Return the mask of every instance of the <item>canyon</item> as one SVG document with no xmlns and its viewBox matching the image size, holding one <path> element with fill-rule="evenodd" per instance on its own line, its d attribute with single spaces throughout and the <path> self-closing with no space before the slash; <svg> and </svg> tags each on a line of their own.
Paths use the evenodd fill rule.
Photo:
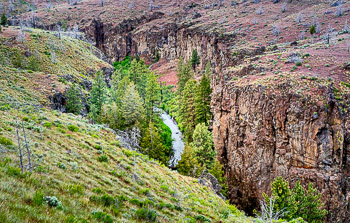
<svg viewBox="0 0 350 223">
<path fill-rule="evenodd" d="M 213 137 L 219 160 L 223 163 L 229 186 L 228 196 L 231 202 L 251 215 L 259 206 L 259 202 L 262 198 L 262 193 L 269 191 L 274 178 L 281 176 L 293 185 L 300 180 L 305 187 L 311 182 L 322 194 L 322 199 L 328 212 L 327 222 L 346 222 L 350 212 L 350 151 L 349 92 L 340 83 L 345 80 L 347 70 L 344 55 L 339 55 L 340 59 L 331 64 L 332 70 L 328 71 L 324 64 L 317 64 L 319 54 L 324 48 L 320 46 L 311 47 L 311 42 L 303 43 L 306 47 L 295 47 L 298 43 L 291 44 L 298 38 L 292 32 L 286 33 L 283 40 L 274 47 L 272 43 L 257 44 L 255 38 L 250 45 L 241 39 L 247 40 L 247 33 L 208 31 L 206 26 L 199 26 L 201 19 L 185 22 L 181 14 L 170 16 L 163 10 L 143 15 L 126 18 L 118 22 L 113 22 L 99 18 L 94 18 L 84 22 L 80 28 L 107 57 L 109 62 L 118 61 L 128 55 L 137 56 L 153 62 L 156 52 L 170 63 L 175 62 L 177 58 L 182 57 L 186 60 L 190 59 L 193 49 L 197 49 L 200 59 L 200 70 L 204 70 L 205 65 L 208 61 L 213 69 L 212 84 Z M 300 68 L 300 73 L 289 74 L 290 69 L 295 69 L 285 61 L 296 52 L 300 56 L 308 54 L 310 64 L 314 61 L 313 70 Z M 281 72 L 275 73 L 275 68 L 270 64 L 271 60 L 282 62 Z M 254 34 L 258 39 L 264 36 L 260 33 L 266 26 L 256 29 Z M 296 15 L 297 11 L 302 5 L 295 3 L 292 15 Z M 334 74 L 331 81 L 327 78 L 328 72 Z M 341 45 L 337 49 L 345 52 L 345 46 Z M 185 16 L 192 16 L 199 12 L 194 11 Z M 343 92 L 340 96 L 339 89 Z M 286 15 L 283 19 L 288 20 Z"/>
</svg>

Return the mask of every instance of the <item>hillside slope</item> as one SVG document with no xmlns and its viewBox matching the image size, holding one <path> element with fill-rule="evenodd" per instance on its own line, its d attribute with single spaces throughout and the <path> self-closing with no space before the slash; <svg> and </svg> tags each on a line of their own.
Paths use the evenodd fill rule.
<svg viewBox="0 0 350 223">
<path fill-rule="evenodd" d="M 26 34 L 27 39 L 23 44 L 13 38 L 19 31 L 14 28 L 9 28 L 1 36 L 0 52 L 3 54 L 0 69 L 0 222 L 140 222 L 144 221 L 175 222 L 211 221 L 216 222 L 252 222 L 233 206 L 227 204 L 210 189 L 197 183 L 197 179 L 182 176 L 144 155 L 121 148 L 114 131 L 104 126 L 89 124 L 87 119 L 71 114 L 66 114 L 49 108 L 50 103 L 49 96 L 56 92 L 63 91 L 69 82 L 60 79 L 63 74 L 70 73 L 75 78 L 83 77 L 90 81 L 91 77 L 80 74 L 91 69 L 96 71 L 108 65 L 89 52 L 90 47 L 83 42 L 65 36 L 61 41 L 51 33 L 38 30 L 29 30 Z M 33 174 L 21 174 L 19 167 L 17 132 L 17 122 L 22 149 L 25 150 L 24 131 L 31 153 L 31 161 L 34 165 Z M 57 60 L 53 62 L 47 54 L 47 39 L 56 40 L 60 47 L 57 51 Z M 16 57 L 22 58 L 25 64 L 16 64 Z M 36 64 L 35 71 L 29 70 L 28 65 Z M 27 154 L 24 154 L 24 165 L 28 164 Z M 28 63 L 33 56 L 36 63 Z"/>
</svg>

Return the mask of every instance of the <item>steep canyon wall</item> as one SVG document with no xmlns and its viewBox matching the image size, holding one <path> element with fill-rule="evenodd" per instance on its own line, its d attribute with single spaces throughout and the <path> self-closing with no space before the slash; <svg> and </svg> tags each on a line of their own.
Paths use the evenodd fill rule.
<svg viewBox="0 0 350 223">
<path fill-rule="evenodd" d="M 235 35 L 221 37 L 217 34 L 208 34 L 198 29 L 191 28 L 189 24 L 179 24 L 175 22 L 166 22 L 162 25 L 155 25 L 153 21 L 162 19 L 163 13 L 155 13 L 151 15 L 131 20 L 125 20 L 116 26 L 102 21 L 94 20 L 85 28 L 85 32 L 96 41 L 96 45 L 105 52 L 110 61 L 120 60 L 128 54 L 133 55 L 137 54 L 151 60 L 157 50 L 161 57 L 173 60 L 181 56 L 188 60 L 194 48 L 198 50 L 201 60 L 202 69 L 208 60 L 214 69 L 212 106 L 214 114 L 213 129 L 214 140 L 220 161 L 224 164 L 229 183 L 229 199 L 250 214 L 253 209 L 258 207 L 262 192 L 269 191 L 271 183 L 275 177 L 282 176 L 293 185 L 299 180 L 306 186 L 311 181 L 323 195 L 323 201 L 330 213 L 328 217 L 328 222 L 345 222 L 350 214 L 349 210 L 350 196 L 350 125 L 349 116 L 334 98 L 331 86 L 319 88 L 317 93 L 322 97 L 323 104 L 297 94 L 286 83 L 277 87 L 285 91 L 278 93 L 269 92 L 265 86 L 251 84 L 238 87 L 226 80 L 228 73 L 223 71 L 228 67 L 239 64 L 242 58 L 264 53 L 265 47 L 256 48 L 250 51 L 240 51 L 233 56 L 231 48 L 235 39 Z M 249 69 L 240 73 L 230 73 L 231 77 L 247 75 Z"/>
</svg>

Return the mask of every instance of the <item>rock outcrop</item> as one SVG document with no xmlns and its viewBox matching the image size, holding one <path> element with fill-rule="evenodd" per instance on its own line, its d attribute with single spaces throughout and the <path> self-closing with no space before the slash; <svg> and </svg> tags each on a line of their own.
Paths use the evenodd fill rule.
<svg viewBox="0 0 350 223">
<path fill-rule="evenodd" d="M 236 86 L 227 84 L 216 86 L 212 104 L 214 108 L 214 117 L 213 132 L 215 145 L 221 162 L 225 164 L 225 168 L 229 183 L 229 197 L 231 201 L 249 213 L 258 206 L 262 193 L 269 191 L 271 182 L 278 176 L 282 176 L 293 185 L 299 180 L 305 185 L 312 182 L 322 194 L 324 202 L 329 213 L 327 222 L 345 222 L 349 216 L 350 190 L 350 124 L 349 117 L 334 98 L 331 86 L 318 88 L 318 92 L 321 102 L 314 102 L 310 99 L 296 93 L 292 89 L 287 83 L 277 87 L 284 90 L 278 93 L 269 91 L 263 86 L 256 85 Z"/>
<path fill-rule="evenodd" d="M 84 31 L 95 43 L 96 46 L 104 52 L 110 62 L 121 60 L 128 55 L 134 56 L 137 55 L 148 60 L 153 60 L 157 50 L 161 58 L 166 58 L 172 60 L 182 57 L 186 60 L 190 58 L 193 50 L 197 49 L 201 62 L 200 67 L 204 68 L 208 60 L 216 70 L 216 72 L 220 72 L 222 68 L 227 66 L 232 65 L 231 54 L 231 50 L 227 46 L 232 44 L 235 38 L 234 34 L 227 36 L 221 36 L 217 33 L 208 33 L 198 28 L 193 28 L 193 24 L 178 24 L 176 21 L 172 22 L 171 21 L 161 25 L 156 25 L 165 16 L 160 12 L 156 12 L 151 14 L 143 16 L 139 18 L 127 19 L 118 24 L 106 23 L 99 20 L 92 20 L 91 23 L 85 26 Z"/>
</svg>

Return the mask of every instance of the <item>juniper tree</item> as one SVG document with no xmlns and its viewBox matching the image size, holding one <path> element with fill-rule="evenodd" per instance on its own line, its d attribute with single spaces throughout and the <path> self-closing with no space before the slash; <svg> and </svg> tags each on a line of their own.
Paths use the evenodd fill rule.
<svg viewBox="0 0 350 223">
<path fill-rule="evenodd" d="M 92 87 L 90 94 L 90 98 L 88 102 L 90 107 L 90 111 L 89 115 L 91 119 L 95 121 L 100 121 L 98 120 L 103 104 L 106 102 L 107 98 L 107 93 L 106 84 L 104 80 L 104 78 L 101 72 L 97 72 Z"/>
<path fill-rule="evenodd" d="M 7 18 L 4 12 L 1 17 L 1 22 L 0 23 L 2 26 L 6 26 L 8 22 Z"/>
<path fill-rule="evenodd" d="M 313 186 L 312 182 L 309 184 L 306 192 L 299 182 L 297 182 L 294 188 L 290 189 L 288 182 L 281 177 L 277 177 L 271 184 L 271 197 L 264 193 L 263 192 L 263 196 L 265 201 L 268 206 L 273 205 L 275 211 L 282 211 L 285 213 L 283 219 L 290 221 L 299 217 L 308 222 L 323 223 L 324 219 L 327 214 L 327 211 L 323 209 L 323 205 L 321 201 L 321 196 Z M 272 204 L 270 203 L 271 199 L 276 201 Z"/>
<path fill-rule="evenodd" d="M 191 68 L 191 63 L 188 62 L 184 64 L 184 62 L 182 58 L 180 58 L 178 64 L 177 72 L 178 84 L 178 92 L 181 94 L 184 89 L 185 86 L 188 80 L 190 80 L 192 77 L 193 79 L 194 74 Z"/>
<path fill-rule="evenodd" d="M 191 60 L 191 64 L 194 71 L 196 70 L 197 65 L 201 64 L 200 63 L 200 58 L 196 49 L 195 48 L 192 52 Z"/>
<path fill-rule="evenodd" d="M 153 121 L 153 116 L 154 107 L 159 104 L 160 100 L 160 86 L 158 82 L 157 81 L 157 76 L 153 73 L 151 73 L 148 78 L 146 90 L 145 105 L 146 103 L 146 113 L 149 118 L 150 121 Z"/>
<path fill-rule="evenodd" d="M 195 104 L 195 116 L 196 118 L 195 123 L 197 124 L 202 123 L 209 124 L 209 120 L 211 119 L 211 115 L 210 106 L 211 96 L 212 90 L 210 86 L 211 70 L 209 62 L 208 62 L 206 66 L 205 74 L 202 77 L 199 83 L 198 87 L 198 91 L 196 95 Z"/>
<path fill-rule="evenodd" d="M 184 127 L 184 137 L 186 138 L 187 142 L 191 142 L 192 140 L 192 135 L 195 128 L 195 101 L 197 89 L 197 84 L 195 80 L 191 79 L 191 80 L 187 81 L 184 89 L 183 92 L 181 99 L 180 111 L 182 123 Z"/>
<path fill-rule="evenodd" d="M 136 57 L 131 63 L 128 71 L 130 80 L 134 83 L 139 94 L 143 100 L 144 101 L 145 100 L 146 88 L 148 77 L 150 75 L 150 71 L 146 65 L 145 64 L 143 60 L 141 60 L 137 61 Z"/>
<path fill-rule="evenodd" d="M 133 82 L 131 82 L 128 86 L 126 90 L 122 99 L 121 112 L 122 118 L 123 116 L 123 121 L 126 127 L 134 126 L 137 122 L 140 123 L 142 122 L 144 114 L 144 110 L 141 97 L 140 96 Z"/>
<path fill-rule="evenodd" d="M 212 132 L 209 132 L 208 128 L 205 123 L 201 123 L 201 124 L 196 125 L 195 129 L 193 132 L 193 142 L 190 143 L 190 145 L 194 150 L 198 161 L 201 165 L 202 166 L 208 168 L 206 169 L 211 169 L 214 165 L 215 158 L 216 156 L 216 152 L 214 148 Z"/>
<path fill-rule="evenodd" d="M 144 136 L 141 140 L 140 145 L 142 149 L 141 149 L 143 153 L 149 155 L 151 158 L 159 160 L 162 164 L 168 165 L 169 155 L 170 157 L 171 150 L 167 149 L 162 143 L 162 140 L 160 134 L 157 129 L 152 122 L 150 122 Z"/>
<path fill-rule="evenodd" d="M 116 102 L 118 106 L 121 106 L 122 102 L 122 98 L 123 98 L 127 88 L 130 83 L 130 80 L 126 75 L 122 80 L 117 83 L 114 83 L 113 87 L 112 85 L 112 100 Z"/>
<path fill-rule="evenodd" d="M 198 170 L 200 169 L 199 166 L 196 155 L 193 148 L 186 144 L 184 148 L 184 150 L 181 156 L 181 159 L 176 166 L 178 171 L 183 175 L 196 177 L 199 176 L 199 175 L 201 171 L 199 171 L 193 175 L 192 173 L 193 173 L 195 169 Z"/>
<path fill-rule="evenodd" d="M 80 112 L 82 108 L 82 104 L 80 94 L 80 92 L 78 88 L 74 83 L 72 86 L 68 88 L 65 94 L 66 100 L 66 108 L 67 112 L 72 113 L 77 115 L 81 113 Z"/>
</svg>

